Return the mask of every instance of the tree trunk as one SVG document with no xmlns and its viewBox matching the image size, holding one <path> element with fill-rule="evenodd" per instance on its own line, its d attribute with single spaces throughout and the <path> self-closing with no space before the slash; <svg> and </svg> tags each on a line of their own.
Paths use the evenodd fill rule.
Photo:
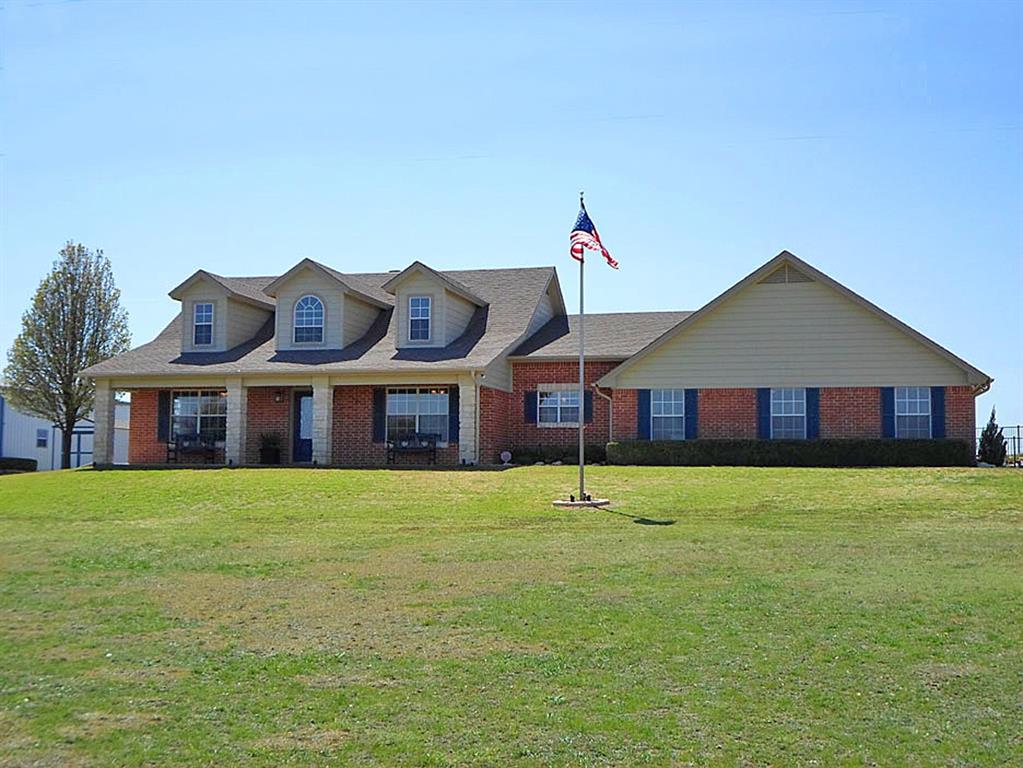
<svg viewBox="0 0 1023 768">
<path fill-rule="evenodd" d="M 61 468 L 65 469 L 70 467 L 72 442 L 74 425 L 72 424 L 66 429 L 62 430 L 61 466 Z"/>
</svg>

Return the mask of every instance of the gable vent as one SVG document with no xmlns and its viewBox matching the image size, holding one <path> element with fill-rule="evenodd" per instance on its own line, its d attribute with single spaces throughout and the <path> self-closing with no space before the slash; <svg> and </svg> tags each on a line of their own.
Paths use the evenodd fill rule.
<svg viewBox="0 0 1023 768">
<path fill-rule="evenodd" d="M 785 264 L 760 281 L 762 283 L 797 283 L 814 282 L 811 278 L 787 264 Z"/>
</svg>

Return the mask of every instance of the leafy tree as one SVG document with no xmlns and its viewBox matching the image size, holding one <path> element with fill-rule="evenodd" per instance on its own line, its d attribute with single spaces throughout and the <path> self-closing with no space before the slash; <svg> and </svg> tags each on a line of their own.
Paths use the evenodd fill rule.
<svg viewBox="0 0 1023 768">
<path fill-rule="evenodd" d="M 990 418 L 981 435 L 979 443 L 979 453 L 978 458 L 982 462 L 998 466 L 1004 465 L 1007 451 L 1006 441 L 1003 436 L 1002 430 L 997 423 L 995 410 L 993 407 Z"/>
<path fill-rule="evenodd" d="M 110 263 L 101 250 L 93 252 L 82 245 L 68 241 L 50 272 L 41 282 L 28 309 L 22 317 L 22 330 L 10 349 L 4 375 L 4 394 L 14 408 L 51 420 L 62 432 L 62 466 L 69 467 L 73 426 L 93 409 L 94 402 L 94 384 L 78 375 L 83 369 L 130 348 L 127 312 L 120 306 L 120 291 L 116 288 Z"/>
</svg>

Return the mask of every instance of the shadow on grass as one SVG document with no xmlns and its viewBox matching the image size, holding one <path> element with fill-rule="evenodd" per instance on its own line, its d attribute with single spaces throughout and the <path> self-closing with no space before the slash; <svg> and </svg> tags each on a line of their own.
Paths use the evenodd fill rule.
<svg viewBox="0 0 1023 768">
<path fill-rule="evenodd" d="M 676 520 L 657 520 L 618 511 L 605 507 L 601 507 L 602 510 L 612 514 L 631 519 L 634 523 L 642 525 L 659 526 L 669 526 L 674 524 Z"/>
</svg>

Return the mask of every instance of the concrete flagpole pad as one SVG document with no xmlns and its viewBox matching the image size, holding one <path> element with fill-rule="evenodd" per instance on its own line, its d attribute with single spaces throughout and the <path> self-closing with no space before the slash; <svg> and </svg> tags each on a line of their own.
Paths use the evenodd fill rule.
<svg viewBox="0 0 1023 768">
<path fill-rule="evenodd" d="M 611 503 L 609 499 L 593 499 L 584 501 L 574 500 L 576 501 L 559 499 L 552 502 L 554 507 L 563 508 L 588 508 L 603 507 Z"/>
</svg>

